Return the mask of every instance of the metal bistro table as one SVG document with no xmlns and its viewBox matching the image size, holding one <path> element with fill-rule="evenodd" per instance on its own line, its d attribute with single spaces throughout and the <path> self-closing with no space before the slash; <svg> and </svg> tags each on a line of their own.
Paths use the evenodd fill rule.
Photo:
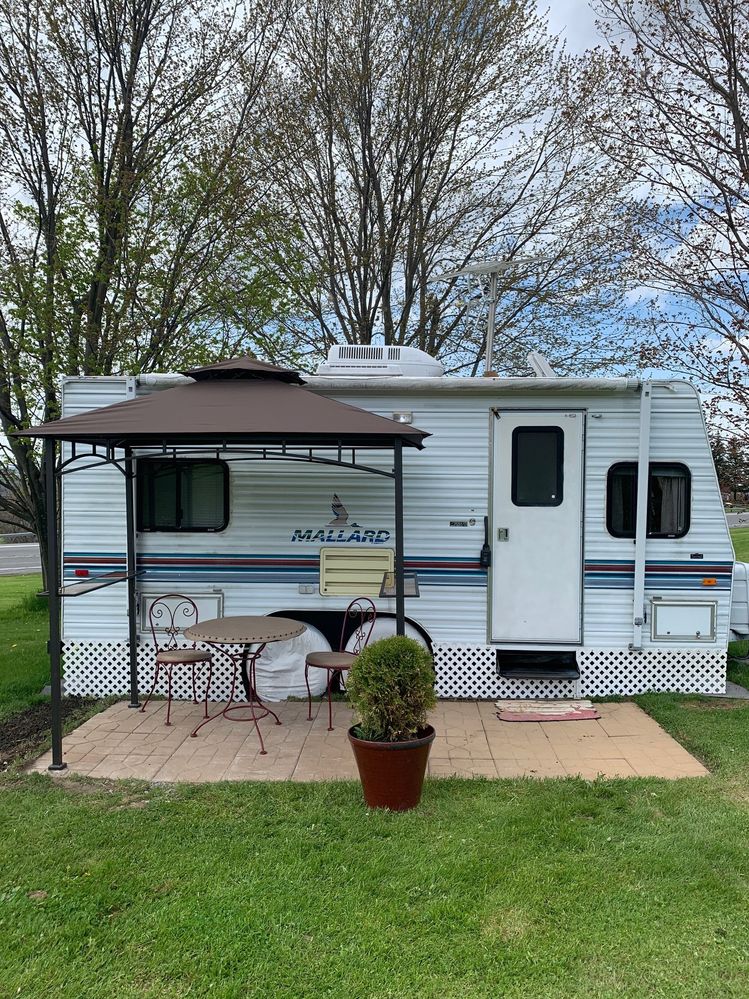
<svg viewBox="0 0 749 999">
<path fill-rule="evenodd" d="M 256 663 L 267 643 L 287 640 L 300 636 L 306 629 L 306 625 L 287 618 L 268 616 L 230 616 L 203 621 L 185 629 L 183 633 L 186 639 L 220 647 L 220 651 L 228 657 L 233 665 L 233 675 L 229 700 L 222 710 L 202 721 L 191 734 L 194 738 L 203 726 L 221 716 L 234 720 L 254 723 L 261 746 L 261 755 L 267 755 L 258 722 L 269 715 L 273 716 L 277 725 L 282 724 L 277 716 L 259 697 L 256 687 Z M 238 672 L 239 672 L 248 704 L 234 703 Z M 234 717 L 236 712 L 245 711 L 249 708 L 250 717 Z M 238 653 L 223 646 L 242 646 L 242 651 Z"/>
</svg>

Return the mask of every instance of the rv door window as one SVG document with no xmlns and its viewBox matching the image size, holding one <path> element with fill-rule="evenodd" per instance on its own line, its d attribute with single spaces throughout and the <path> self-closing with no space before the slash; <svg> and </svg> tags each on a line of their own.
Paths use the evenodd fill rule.
<svg viewBox="0 0 749 999">
<path fill-rule="evenodd" d="M 229 517 L 229 478 L 227 465 L 220 460 L 166 459 L 139 459 L 137 466 L 137 491 L 138 529 L 142 531 L 187 532 L 216 532 L 226 529 Z"/>
<path fill-rule="evenodd" d="M 651 463 L 649 467 L 647 510 L 647 538 L 680 538 L 688 533 L 690 522 L 691 477 L 688 467 L 678 463 Z M 607 530 L 615 537 L 634 538 L 636 525 L 637 481 L 637 464 L 632 462 L 614 464 L 609 470 L 607 480 Z"/>
<path fill-rule="evenodd" d="M 550 426 L 521 426 L 514 428 L 512 436 L 512 471 L 511 496 L 514 506 L 559 506 L 563 499 L 563 469 L 564 435 L 561 428 Z"/>
</svg>

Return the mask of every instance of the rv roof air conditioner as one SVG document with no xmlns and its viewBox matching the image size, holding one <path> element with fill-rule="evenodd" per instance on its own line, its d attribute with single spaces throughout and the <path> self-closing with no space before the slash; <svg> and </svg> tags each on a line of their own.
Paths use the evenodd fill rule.
<svg viewBox="0 0 749 999">
<path fill-rule="evenodd" d="M 321 363 L 316 371 L 318 375 L 350 377 L 441 377 L 445 373 L 442 364 L 425 352 L 414 347 L 358 345 L 337 345 L 329 349 L 327 360 Z"/>
</svg>

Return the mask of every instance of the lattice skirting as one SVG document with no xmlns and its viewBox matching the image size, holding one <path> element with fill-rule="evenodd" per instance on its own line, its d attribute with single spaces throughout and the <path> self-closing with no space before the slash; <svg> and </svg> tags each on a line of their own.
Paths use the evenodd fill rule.
<svg viewBox="0 0 749 999">
<path fill-rule="evenodd" d="M 577 654 L 581 677 L 579 681 L 506 680 L 498 676 L 496 669 L 495 647 L 436 644 L 433 649 L 437 681 L 437 695 L 446 698 L 561 698 L 582 696 L 629 695 L 650 691 L 664 691 L 688 693 L 719 693 L 725 690 L 727 651 L 718 649 L 670 650 L 651 650 L 635 653 L 622 649 L 580 649 Z M 71 694 L 99 696 L 124 695 L 129 694 L 129 663 L 127 642 L 67 642 L 64 649 L 65 690 Z M 229 695 L 233 668 L 228 660 L 215 650 L 210 700 L 226 700 Z M 154 668 L 154 650 L 150 644 L 139 645 L 138 656 L 141 693 L 150 689 Z M 192 695 L 190 670 L 184 669 L 173 672 L 173 697 L 188 700 Z M 166 683 L 162 676 L 155 693 L 166 696 Z M 199 674 L 198 697 L 205 689 Z M 258 682 L 262 695 L 262 683 L 259 675 Z"/>
<path fill-rule="evenodd" d="M 130 681 L 128 642 L 65 642 L 63 660 L 65 690 L 68 694 L 97 696 L 129 695 Z M 229 660 L 213 647 L 213 664 L 210 695 L 210 701 L 228 700 L 234 668 Z M 154 647 L 148 643 L 138 647 L 139 687 L 143 695 L 150 690 L 155 668 Z M 173 670 L 172 695 L 174 699 L 192 699 L 191 671 L 188 666 Z M 196 672 L 196 684 L 198 699 L 204 697 L 207 674 L 204 666 Z M 166 697 L 167 687 L 165 674 L 162 670 L 154 695 Z M 258 686 L 262 695 L 262 685 L 258 676 Z M 210 648 L 198 643 L 198 648 Z"/>
<path fill-rule="evenodd" d="M 690 693 L 719 693 L 725 690 L 727 651 L 718 649 L 672 650 L 651 650 L 635 653 L 625 649 L 581 649 L 576 652 L 581 675 L 579 681 L 506 680 L 496 673 L 496 649 L 492 646 L 470 646 L 434 645 L 434 654 L 438 696 L 449 698 L 562 698 L 580 696 L 628 695 L 650 691 L 664 691 Z"/>
<path fill-rule="evenodd" d="M 646 650 L 640 653 L 619 649 L 584 649 L 577 655 L 580 666 L 580 696 L 600 696 L 608 694 L 630 695 L 644 692 L 725 693 L 726 681 L 727 653 L 725 649 Z"/>
</svg>

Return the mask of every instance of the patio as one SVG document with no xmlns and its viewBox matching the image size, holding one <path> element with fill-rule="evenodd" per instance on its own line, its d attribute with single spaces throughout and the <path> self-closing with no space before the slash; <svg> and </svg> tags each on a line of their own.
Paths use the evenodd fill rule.
<svg viewBox="0 0 749 999">
<path fill-rule="evenodd" d="M 327 732 L 327 704 L 313 703 L 313 722 L 307 720 L 307 703 L 285 702 L 274 706 L 284 724 L 276 727 L 268 718 L 261 723 L 268 753 L 261 757 L 258 736 L 251 725 L 219 718 L 202 729 L 197 739 L 189 735 L 202 716 L 202 707 L 183 701 L 173 702 L 171 728 L 164 725 L 166 703 L 153 701 L 145 713 L 129 708 L 126 702 L 115 704 L 63 738 L 63 755 L 68 768 L 59 773 L 115 779 L 126 778 L 163 782 L 263 781 L 353 779 L 358 776 L 346 734 L 352 710 L 343 702 L 335 703 L 334 732 Z M 672 778 L 705 776 L 709 771 L 635 704 L 628 702 L 597 704 L 601 717 L 598 721 L 508 723 L 499 721 L 491 701 L 441 701 L 430 717 L 437 731 L 429 763 L 429 776 L 508 778 L 525 776 L 537 778 L 579 776 L 586 779 L 649 776 Z M 52 758 L 50 751 L 29 765 L 29 771 L 46 772 Z"/>
</svg>

